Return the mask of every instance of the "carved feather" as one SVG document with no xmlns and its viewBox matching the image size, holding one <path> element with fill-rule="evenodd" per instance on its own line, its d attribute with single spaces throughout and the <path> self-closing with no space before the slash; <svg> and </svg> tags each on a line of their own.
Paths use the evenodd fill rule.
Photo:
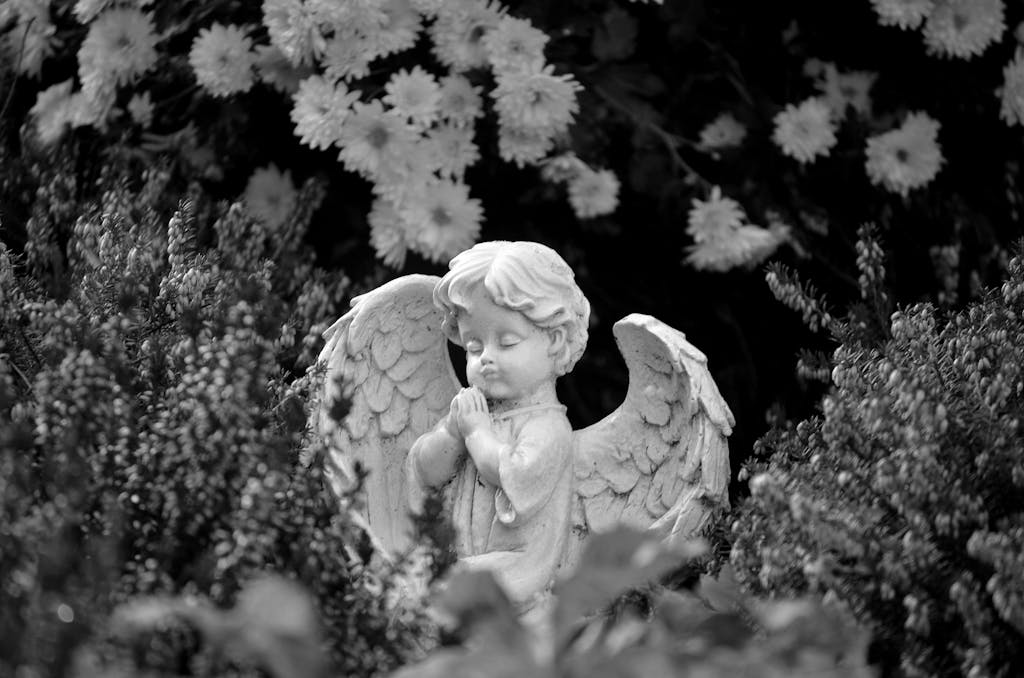
<svg viewBox="0 0 1024 678">
<path fill-rule="evenodd" d="M 703 530 L 713 509 L 728 505 L 729 462 L 727 440 L 735 420 L 708 371 L 706 357 L 686 340 L 683 334 L 648 315 L 632 314 L 615 324 L 613 331 L 629 372 L 629 389 L 622 405 L 605 419 L 574 434 L 575 501 L 573 511 L 572 542 L 563 560 L 563 567 L 574 566 L 584 539 L 590 532 L 608 530 L 618 522 L 658 531 L 670 544 L 695 536 Z"/>
<path fill-rule="evenodd" d="M 442 315 L 431 299 L 436 276 L 414 275 L 401 277 L 353 300 L 351 309 L 325 332 L 326 344 L 317 361 L 326 367 L 320 401 L 311 419 L 329 447 L 328 468 L 333 472 L 332 485 L 340 494 L 354 486 L 356 462 L 369 472 L 364 485 L 368 500 L 363 518 L 379 544 L 391 551 L 401 550 L 409 543 L 409 526 L 404 462 L 413 441 L 428 430 L 446 413 L 459 384 L 448 354 L 447 341 L 441 330 Z M 346 420 L 340 424 L 328 415 L 333 401 L 345 394 L 352 401 Z"/>
</svg>

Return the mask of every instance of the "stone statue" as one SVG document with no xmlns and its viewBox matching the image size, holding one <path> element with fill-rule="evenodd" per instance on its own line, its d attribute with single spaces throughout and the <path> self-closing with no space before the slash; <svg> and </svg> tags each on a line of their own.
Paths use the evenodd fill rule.
<svg viewBox="0 0 1024 678">
<path fill-rule="evenodd" d="M 571 370 L 586 348 L 590 307 L 567 264 L 551 248 L 532 242 L 484 242 L 454 257 L 445 276 L 406 275 L 353 300 L 352 309 L 328 329 L 320 360 L 327 368 L 315 423 L 330 447 L 332 480 L 339 493 L 356 482 L 356 461 L 366 470 L 364 523 L 381 549 L 395 552 L 409 546 L 410 518 L 428 488 L 441 488 L 458 534 L 457 549 L 463 567 L 491 569 L 522 612 L 546 598 L 560 569 L 573 567 L 587 535 L 622 522 L 658 532 L 669 543 L 699 535 L 713 510 L 727 506 L 729 467 L 727 439 L 735 420 L 708 372 L 705 356 L 678 332 L 650 316 L 633 314 L 616 323 L 613 330 L 629 370 L 630 386 L 623 404 L 603 421 L 574 432 L 554 391 L 556 379 Z M 468 388 L 462 388 L 448 356 L 449 339 L 465 349 Z M 342 426 L 328 415 L 331 403 L 344 393 L 352 403 Z"/>
</svg>

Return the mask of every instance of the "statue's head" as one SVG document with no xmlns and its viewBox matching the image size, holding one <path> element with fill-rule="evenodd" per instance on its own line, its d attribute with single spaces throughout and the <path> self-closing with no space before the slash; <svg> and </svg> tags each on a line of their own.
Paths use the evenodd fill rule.
<svg viewBox="0 0 1024 678">
<path fill-rule="evenodd" d="M 461 346 L 457 323 L 460 311 L 464 311 L 471 296 L 481 285 L 495 305 L 522 313 L 534 326 L 547 331 L 560 331 L 565 335 L 559 353 L 555 358 L 557 375 L 570 372 L 583 353 L 587 342 L 590 305 L 575 281 L 573 272 L 563 259 L 551 248 L 534 242 L 491 241 L 478 244 L 454 257 L 449 264 L 449 271 L 434 288 L 434 301 L 445 313 L 443 329 L 450 340 Z"/>
</svg>

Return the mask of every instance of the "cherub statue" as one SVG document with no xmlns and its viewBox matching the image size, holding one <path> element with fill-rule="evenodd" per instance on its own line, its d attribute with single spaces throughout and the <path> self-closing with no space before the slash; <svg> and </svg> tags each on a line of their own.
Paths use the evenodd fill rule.
<svg viewBox="0 0 1024 678">
<path fill-rule="evenodd" d="M 714 509 L 726 507 L 729 466 L 727 442 L 734 420 L 707 370 L 706 358 L 677 331 L 649 316 L 633 314 L 615 324 L 614 333 L 629 369 L 630 385 L 623 404 L 603 421 L 574 432 L 556 395 L 555 380 L 572 369 L 586 347 L 590 308 L 568 265 L 554 250 L 533 242 L 485 242 L 455 256 L 445 277 L 406 275 L 352 301 L 352 309 L 328 329 L 320 361 L 327 365 L 322 400 L 313 417 L 331 449 L 330 467 L 337 492 L 355 483 L 355 461 L 367 469 L 365 524 L 382 550 L 399 551 L 409 544 L 409 517 L 428 488 L 442 488 L 458 535 L 456 547 L 462 566 L 491 570 L 524 613 L 547 595 L 560 569 L 573 566 L 586 536 L 621 522 L 656 531 L 671 543 L 698 535 Z M 448 356 L 448 339 L 465 348 L 467 388 L 462 388 Z M 340 427 L 328 414 L 329 404 L 343 394 L 351 398 L 351 409 Z"/>
</svg>

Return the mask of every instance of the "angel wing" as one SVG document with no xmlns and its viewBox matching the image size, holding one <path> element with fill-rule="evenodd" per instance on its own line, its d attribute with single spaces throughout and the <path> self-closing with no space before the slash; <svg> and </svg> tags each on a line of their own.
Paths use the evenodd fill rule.
<svg viewBox="0 0 1024 678">
<path fill-rule="evenodd" d="M 389 552 L 401 550 L 409 543 L 410 526 L 404 465 L 411 444 L 444 416 L 460 386 L 447 350 L 447 340 L 441 330 L 442 312 L 433 304 L 432 291 L 439 277 L 423 275 L 407 275 L 353 299 L 351 309 L 324 333 L 326 341 L 317 362 L 327 366 L 319 401 L 312 413 L 313 423 L 329 447 L 327 469 L 334 491 L 340 496 L 356 482 L 355 465 L 358 461 L 367 472 L 364 488 L 366 493 L 364 519 L 372 537 Z M 341 425 L 329 415 L 333 401 L 346 395 L 350 400 L 350 410 Z"/>
<path fill-rule="evenodd" d="M 617 322 L 612 330 L 629 370 L 629 386 L 623 404 L 605 419 L 574 434 L 575 491 L 572 535 L 561 567 L 574 567 L 587 534 L 605 531 L 619 523 L 657 531 L 669 544 L 700 534 L 714 508 L 728 506 L 729 459 L 727 441 L 735 420 L 707 369 L 707 357 L 687 341 L 682 333 L 648 315 L 632 314 Z"/>
</svg>

